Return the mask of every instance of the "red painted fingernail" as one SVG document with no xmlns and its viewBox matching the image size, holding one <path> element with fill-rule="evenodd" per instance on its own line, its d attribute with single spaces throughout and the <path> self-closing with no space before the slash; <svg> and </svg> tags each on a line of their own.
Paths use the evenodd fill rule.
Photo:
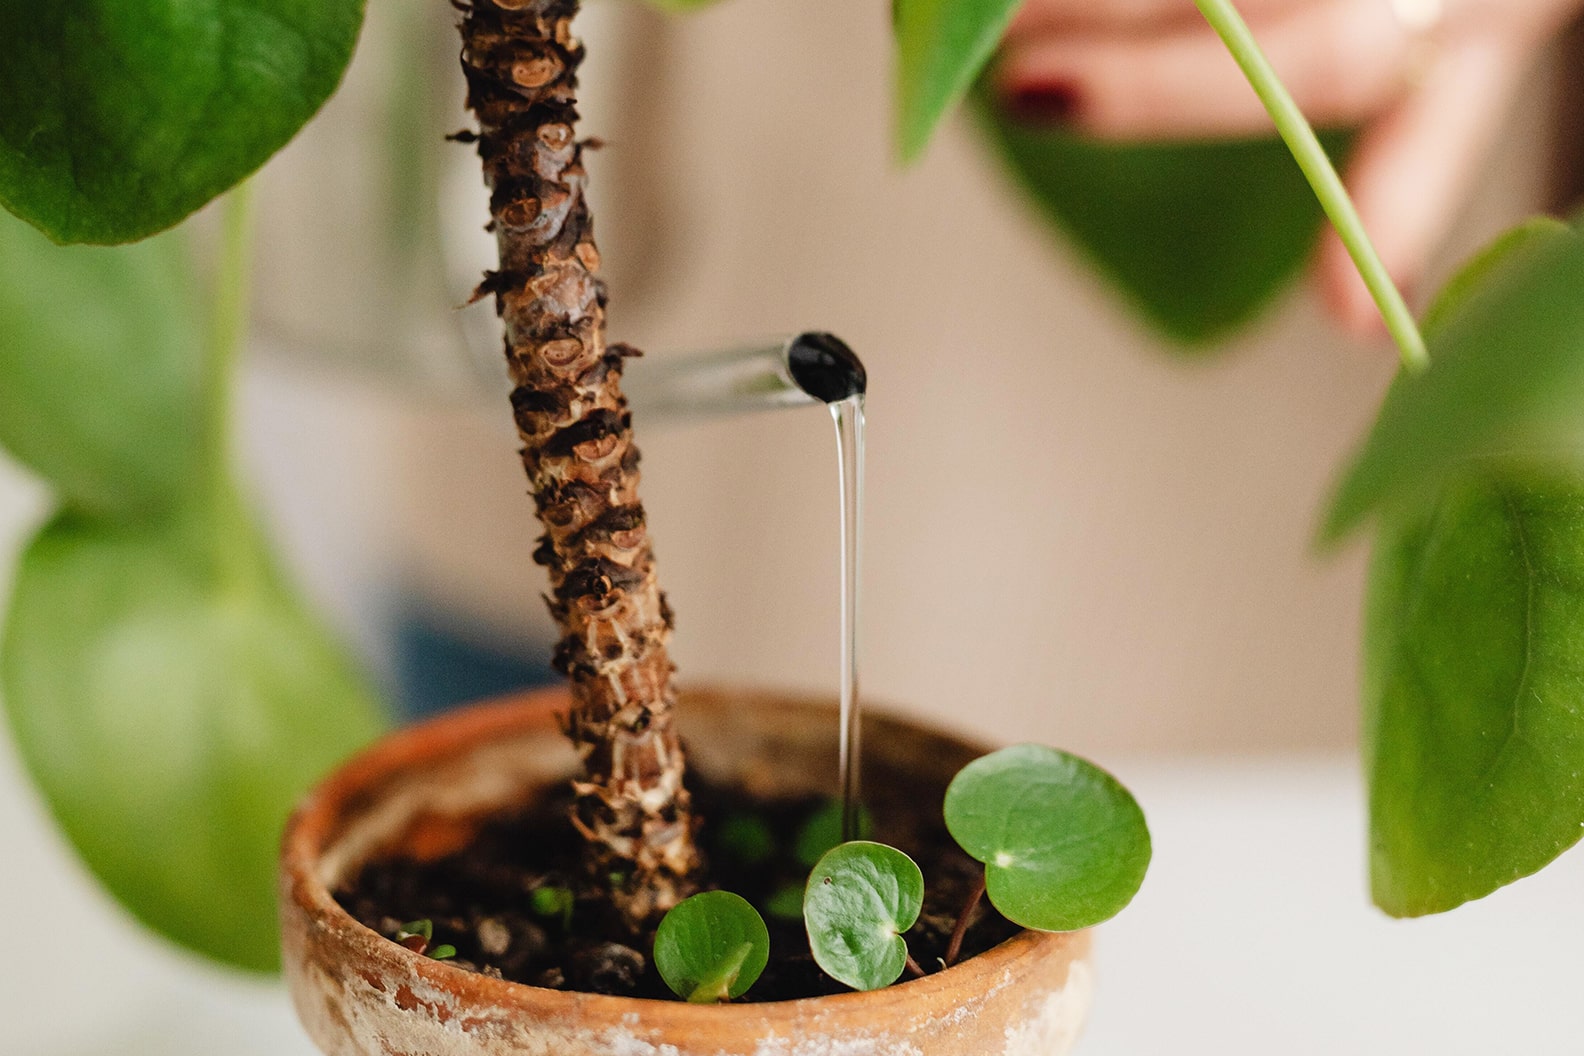
<svg viewBox="0 0 1584 1056">
<path fill-rule="evenodd" d="M 1008 94 L 1004 102 L 1005 109 L 1012 118 L 1022 124 L 1051 126 L 1067 124 L 1077 111 L 1079 94 L 1075 86 L 1063 82 L 1018 89 Z"/>
</svg>

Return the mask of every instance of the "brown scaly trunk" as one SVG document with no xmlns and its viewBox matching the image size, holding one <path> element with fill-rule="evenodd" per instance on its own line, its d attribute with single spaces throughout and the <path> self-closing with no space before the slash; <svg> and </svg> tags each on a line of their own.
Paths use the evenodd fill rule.
<svg viewBox="0 0 1584 1056">
<path fill-rule="evenodd" d="M 550 608 L 563 634 L 554 659 L 571 681 L 573 705 L 565 727 L 584 760 L 584 778 L 576 783 L 573 821 L 589 842 L 590 875 L 603 882 L 614 874 L 612 901 L 635 931 L 684 896 L 697 863 L 682 755 L 672 723 L 671 613 L 658 585 L 638 489 L 638 458 L 620 382 L 623 356 L 638 354 L 625 345 L 605 345 L 605 292 L 584 189 L 583 144 L 575 139 L 577 68 L 584 55 L 570 28 L 579 0 L 453 0 L 462 12 L 462 58 L 492 212 L 501 268 L 487 275 L 479 294 L 493 294 L 504 326 L 514 414 L 523 446 L 521 453 L 545 534 L 534 557 L 551 572 Z"/>
</svg>

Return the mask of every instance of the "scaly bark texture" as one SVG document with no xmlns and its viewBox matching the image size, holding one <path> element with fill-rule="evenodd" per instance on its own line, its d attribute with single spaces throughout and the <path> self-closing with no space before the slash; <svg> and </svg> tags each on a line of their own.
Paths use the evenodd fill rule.
<svg viewBox="0 0 1584 1056">
<path fill-rule="evenodd" d="M 493 294 L 503 325 L 521 453 L 545 534 L 534 557 L 551 572 L 550 608 L 563 633 L 554 661 L 571 680 L 573 707 L 564 725 L 584 760 L 584 777 L 575 784 L 574 822 L 590 843 L 590 876 L 611 884 L 613 901 L 632 929 L 639 930 L 685 895 L 697 863 L 681 748 L 672 724 L 671 613 L 658 584 L 638 488 L 638 453 L 620 383 L 623 358 L 637 352 L 605 341 L 605 293 L 586 199 L 582 144 L 575 138 L 577 70 L 584 54 L 570 27 L 579 0 L 453 0 L 462 12 L 462 58 L 492 212 L 501 266 L 481 284 L 480 295 Z"/>
</svg>

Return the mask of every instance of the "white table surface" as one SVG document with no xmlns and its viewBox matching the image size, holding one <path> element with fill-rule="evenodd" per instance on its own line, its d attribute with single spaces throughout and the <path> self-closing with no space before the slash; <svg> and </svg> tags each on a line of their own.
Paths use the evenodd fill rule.
<svg viewBox="0 0 1584 1056">
<path fill-rule="evenodd" d="M 1168 1056 L 1172 1054 L 1544 1054 L 1584 1052 L 1584 856 L 1569 855 L 1547 872 L 1444 918 L 1392 922 L 1367 905 L 1363 884 L 1361 801 L 1350 759 L 1298 758 L 1277 760 L 1148 760 L 1114 765 L 1143 801 L 1155 835 L 1155 864 L 1135 904 L 1097 936 L 1097 996 L 1091 1026 L 1079 1051 L 1086 1056 Z M 6 922 L 0 964 L 0 1053 L 10 1056 L 312 1056 L 276 986 L 216 971 L 147 937 L 90 884 L 50 825 L 35 794 L 23 783 L 11 745 L 0 741 L 0 900 Z M 92 1011 L 77 1004 L 92 994 Z"/>
</svg>

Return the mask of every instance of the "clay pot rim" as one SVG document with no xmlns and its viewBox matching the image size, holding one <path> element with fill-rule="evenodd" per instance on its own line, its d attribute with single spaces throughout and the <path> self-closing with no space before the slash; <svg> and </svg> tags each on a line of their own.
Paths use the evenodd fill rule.
<svg viewBox="0 0 1584 1056">
<path fill-rule="evenodd" d="M 344 969 L 384 975 L 395 969 L 415 972 L 427 982 L 471 1002 L 488 1003 L 540 1015 L 573 1012 L 614 1018 L 662 1007 L 668 1017 L 720 1024 L 723 1017 L 758 1021 L 768 1016 L 803 1016 L 825 1011 L 882 1013 L 892 1003 L 919 1008 L 938 991 L 958 989 L 980 978 L 986 991 L 1037 948 L 1049 944 L 1088 944 L 1088 932 L 1048 933 L 1026 930 L 984 952 L 941 971 L 874 990 L 764 1002 L 706 1005 L 646 997 L 629 997 L 543 988 L 484 975 L 416 954 L 372 930 L 346 912 L 319 880 L 314 865 L 344 810 L 395 773 L 544 723 L 568 705 L 565 689 L 535 690 L 470 706 L 391 732 L 349 760 L 313 789 L 289 818 L 282 841 L 281 876 L 284 897 L 306 915 L 312 927 L 338 937 L 338 945 L 352 953 Z M 908 724 L 929 731 L 937 729 L 909 718 Z M 744 695 L 763 696 L 762 690 L 743 690 Z"/>
</svg>

